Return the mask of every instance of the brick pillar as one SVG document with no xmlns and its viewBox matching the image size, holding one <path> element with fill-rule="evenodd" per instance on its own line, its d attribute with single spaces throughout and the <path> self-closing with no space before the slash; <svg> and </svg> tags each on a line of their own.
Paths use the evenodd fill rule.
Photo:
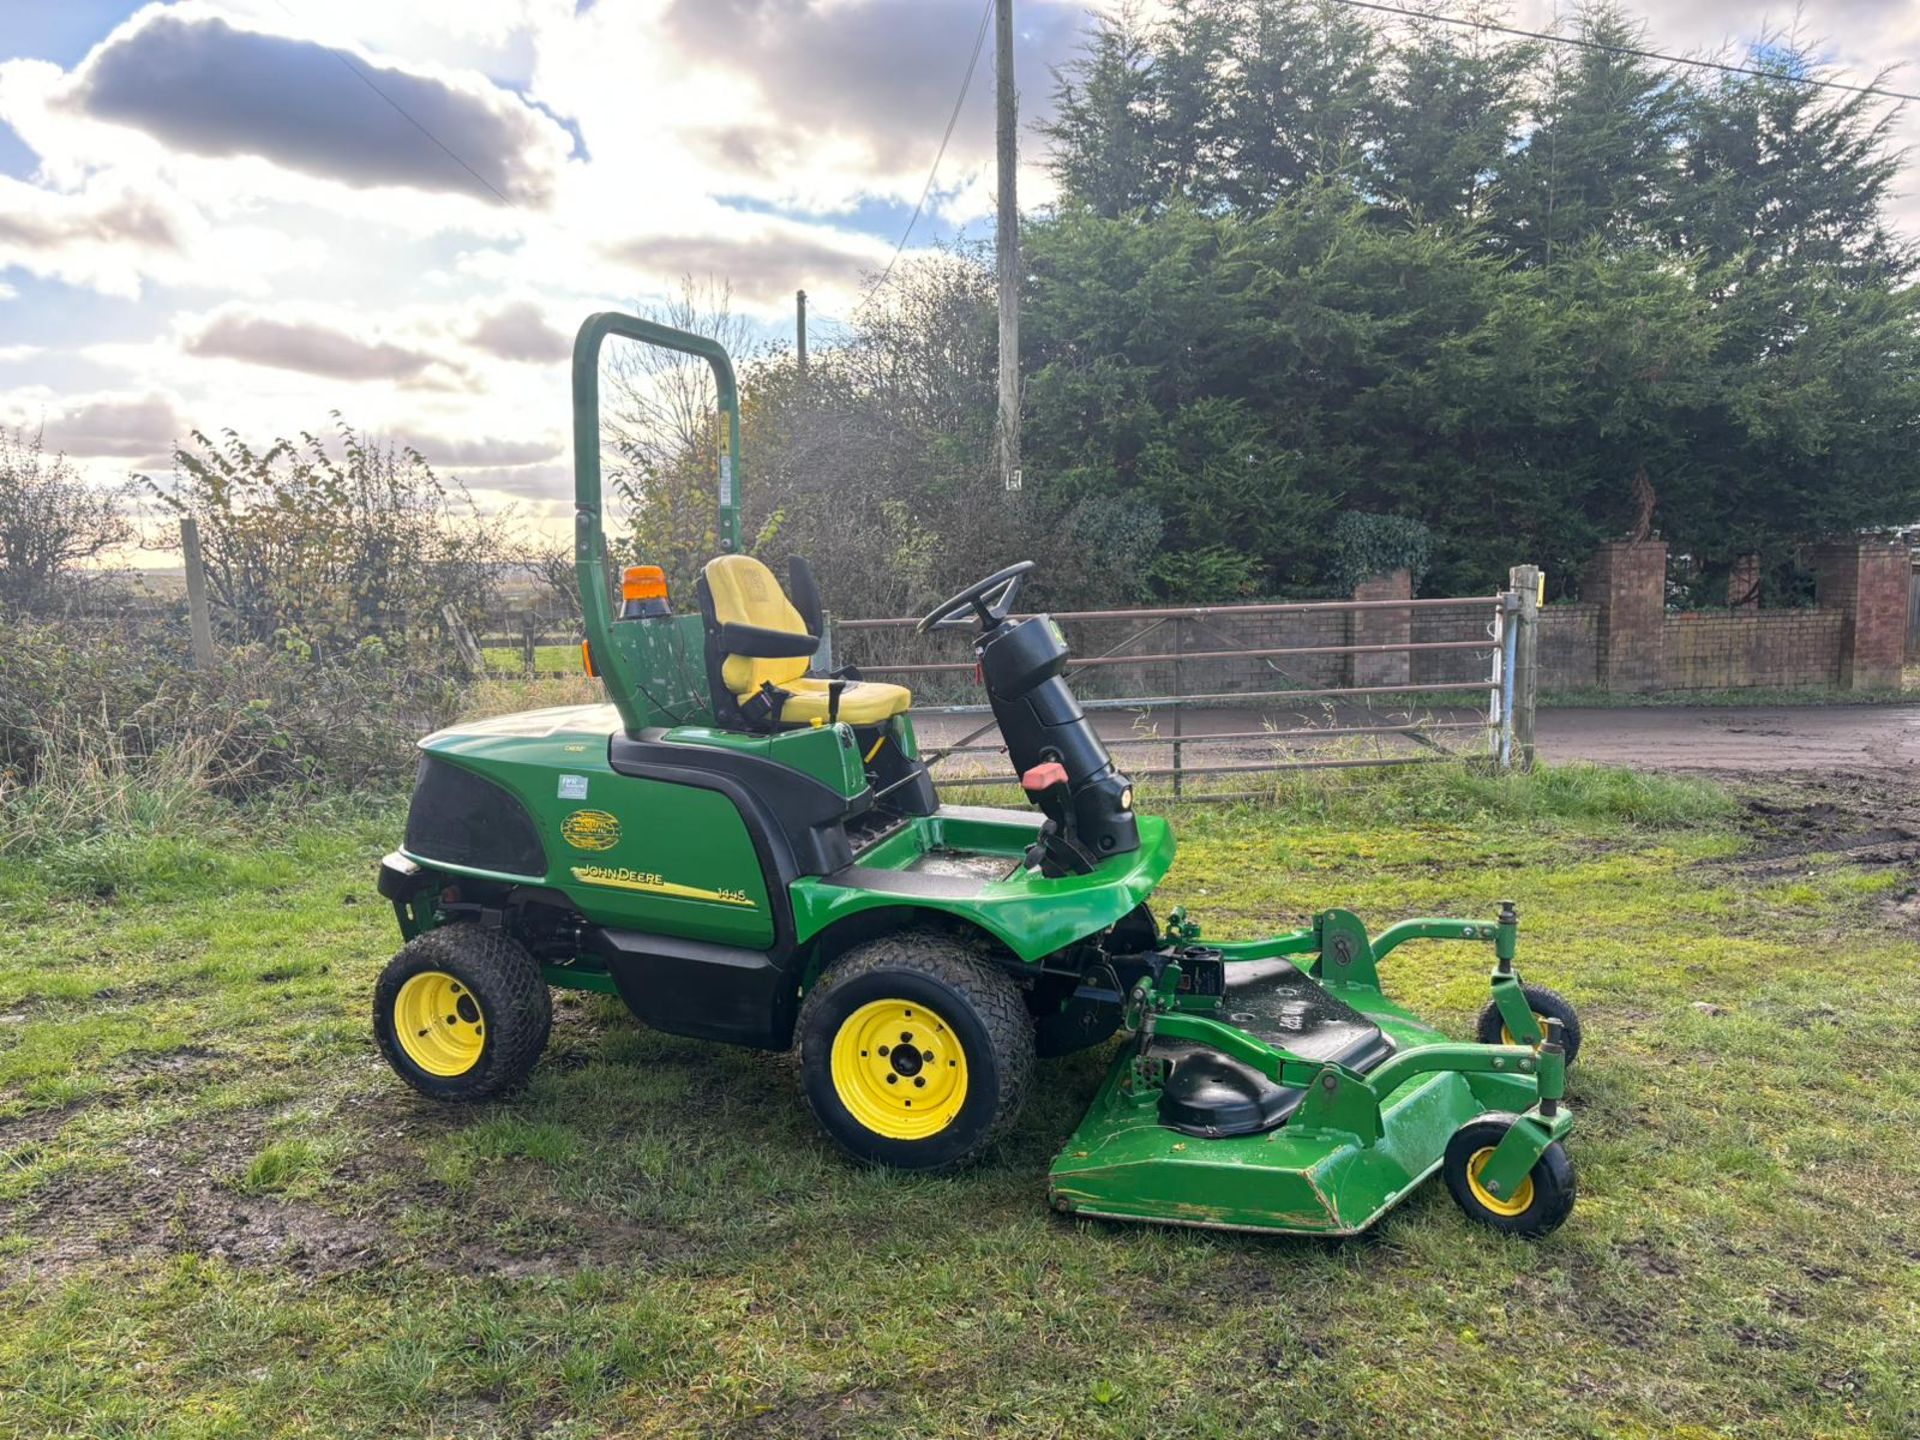
<svg viewBox="0 0 1920 1440">
<path fill-rule="evenodd" d="M 1405 644 L 1411 641 L 1411 609 L 1383 609 L 1350 612 L 1349 643 L 1356 645 Z M 1410 682 L 1411 653 L 1403 651 L 1350 655 L 1349 683 L 1353 685 L 1404 685 Z M 1411 575 L 1405 567 L 1357 584 L 1351 597 L 1356 601 L 1406 600 L 1411 598 Z"/>
<path fill-rule="evenodd" d="M 1841 688 L 1859 690 L 1900 687 L 1903 660 L 1911 554 L 1905 545 L 1878 540 L 1860 540 L 1825 544 L 1815 549 L 1816 603 L 1820 608 L 1838 610 L 1843 615 L 1838 681 Z"/>
<path fill-rule="evenodd" d="M 1651 692 L 1663 688 L 1667 546 L 1665 541 L 1605 541 L 1593 556 L 1582 585 L 1582 598 L 1598 603 L 1596 678 L 1601 689 L 1631 692 Z"/>
<path fill-rule="evenodd" d="M 1760 589 L 1761 567 L 1759 555 L 1748 554 L 1737 557 L 1732 563 L 1727 580 L 1727 602 L 1729 607 L 1738 611 L 1752 611 L 1760 608 Z"/>
</svg>

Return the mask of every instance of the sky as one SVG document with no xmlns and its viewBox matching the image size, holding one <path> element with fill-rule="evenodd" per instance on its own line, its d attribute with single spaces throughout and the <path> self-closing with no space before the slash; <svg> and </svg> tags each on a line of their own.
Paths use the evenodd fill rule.
<svg viewBox="0 0 1920 1440">
<path fill-rule="evenodd" d="M 806 288 L 819 342 L 858 302 L 862 278 L 885 266 L 920 195 L 974 42 L 980 0 L 0 0 L 0 423 L 38 428 L 95 480 L 169 471 L 171 447 L 191 430 L 235 430 L 251 442 L 329 427 L 335 410 L 364 431 L 417 446 L 489 509 L 512 505 L 530 524 L 559 533 L 569 512 L 567 357 L 572 331 L 593 310 L 656 306 L 688 275 L 722 281 L 764 339 L 790 338 L 794 290 Z M 993 188 L 990 41 L 910 248 L 990 231 Z M 1806 0 L 1798 22 L 1844 78 L 1863 83 L 1884 65 L 1920 60 L 1920 0 Z M 1634 0 L 1656 49 L 1737 55 L 1795 14 L 1741 0 Z M 1016 0 L 1022 127 L 1046 119 L 1051 67 L 1072 58 L 1090 21 L 1086 0 Z M 1025 135 L 1019 179 L 1023 208 L 1052 198 L 1038 137 Z M 1515 24 L 1551 25 L 1552 0 L 1515 0 Z M 1895 212 L 1906 230 L 1920 234 L 1920 196 L 1902 195 Z M 1920 90 L 1920 65 L 1886 82 Z M 1902 139 L 1920 142 L 1919 113 L 1903 121 Z"/>
</svg>

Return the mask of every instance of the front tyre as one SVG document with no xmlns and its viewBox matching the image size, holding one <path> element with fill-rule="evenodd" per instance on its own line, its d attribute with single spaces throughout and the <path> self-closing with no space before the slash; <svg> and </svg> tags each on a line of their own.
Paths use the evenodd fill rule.
<svg viewBox="0 0 1920 1440">
<path fill-rule="evenodd" d="M 376 983 L 373 1001 L 374 1032 L 380 1050 L 394 1070 L 415 1089 L 433 1098 L 452 1101 L 481 1100 L 523 1084 L 546 1042 L 551 1022 L 550 994 L 539 967 L 523 946 L 505 935 L 462 922 L 433 929 L 409 942 L 385 967 Z"/>
<path fill-rule="evenodd" d="M 902 932 L 857 945 L 834 962 L 806 995 L 797 1024 L 802 1088 L 808 1105 L 827 1135 L 856 1161 L 918 1171 L 953 1169 L 976 1158 L 1013 1125 L 1030 1085 L 1035 1055 L 1032 1023 L 1015 983 L 964 944 L 936 933 Z"/>
<path fill-rule="evenodd" d="M 1524 1179 L 1509 1197 L 1494 1194 L 1482 1182 L 1483 1169 L 1518 1117 L 1494 1112 L 1463 1125 L 1451 1138 L 1444 1153 L 1443 1172 L 1451 1194 L 1467 1216 L 1497 1231 L 1530 1239 L 1541 1238 L 1559 1227 L 1573 1211 L 1577 1189 L 1572 1164 L 1559 1141 L 1547 1146 Z"/>
</svg>

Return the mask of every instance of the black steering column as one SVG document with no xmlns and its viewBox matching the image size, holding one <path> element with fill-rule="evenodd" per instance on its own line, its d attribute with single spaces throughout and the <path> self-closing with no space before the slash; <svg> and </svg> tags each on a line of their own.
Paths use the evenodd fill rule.
<svg viewBox="0 0 1920 1440">
<path fill-rule="evenodd" d="M 944 602 L 919 623 L 919 632 L 979 624 L 974 650 L 982 681 L 1021 785 L 1047 818 L 1028 860 L 1050 875 L 1089 872 L 1105 858 L 1139 848 L 1130 779 L 1118 769 L 1063 678 L 1069 653 L 1057 625 L 1045 614 L 1013 619 L 1013 605 L 1034 562 L 1026 561 L 996 572 Z"/>
</svg>

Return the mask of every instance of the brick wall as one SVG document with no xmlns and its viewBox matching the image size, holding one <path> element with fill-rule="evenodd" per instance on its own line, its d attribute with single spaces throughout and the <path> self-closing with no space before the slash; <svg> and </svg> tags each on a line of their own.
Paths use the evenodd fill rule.
<svg viewBox="0 0 1920 1440">
<path fill-rule="evenodd" d="M 1900 685 L 1905 643 L 1905 623 L 1912 554 L 1906 545 L 1891 542 L 1861 541 L 1824 545 L 1813 552 L 1817 602 L 1820 608 L 1837 610 L 1843 616 L 1837 684 L 1849 689 L 1896 688 Z"/>
<path fill-rule="evenodd" d="M 1737 609 L 1687 612 L 1665 617 L 1663 689 L 1680 690 L 1830 686 L 1839 683 L 1843 617 L 1837 610 L 1817 609 L 1762 611 L 1745 606 Z"/>
<path fill-rule="evenodd" d="M 1603 543 L 1594 556 L 1582 586 L 1582 597 L 1600 604 L 1596 666 L 1597 681 L 1603 689 L 1626 692 L 1650 692 L 1662 689 L 1667 551 L 1665 541 L 1612 541 Z"/>
<path fill-rule="evenodd" d="M 1405 609 L 1351 611 L 1348 643 L 1359 645 L 1405 644 L 1412 639 L 1411 610 Z M 1410 652 L 1404 650 L 1372 654 L 1351 654 L 1349 672 L 1351 685 L 1405 685 L 1410 679 Z M 1352 598 L 1357 602 L 1377 602 L 1411 599 L 1411 572 L 1403 568 L 1356 585 Z"/>
<path fill-rule="evenodd" d="M 1549 605 L 1540 610 L 1540 629 L 1537 650 L 1540 669 L 1539 687 L 1544 690 L 1592 689 L 1598 685 L 1598 654 L 1601 606 L 1590 601 Z"/>
</svg>

